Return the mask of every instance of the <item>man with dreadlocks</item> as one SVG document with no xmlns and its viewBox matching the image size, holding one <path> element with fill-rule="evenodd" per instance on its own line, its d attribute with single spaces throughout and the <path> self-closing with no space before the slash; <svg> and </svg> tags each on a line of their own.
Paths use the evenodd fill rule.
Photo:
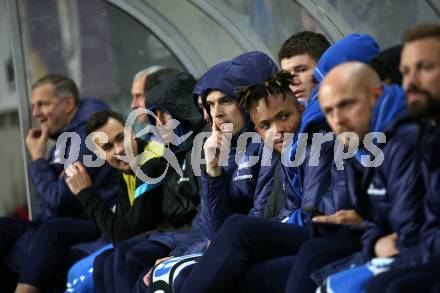
<svg viewBox="0 0 440 293">
<path fill-rule="evenodd" d="M 319 100 L 317 96 L 318 85 L 312 93 L 301 121 L 300 132 L 308 136 L 307 146 L 304 151 L 302 144 L 303 139 L 298 138 L 298 143 L 292 142 L 291 154 L 295 159 L 299 152 L 305 151 L 304 163 L 297 168 L 285 168 L 293 186 L 295 180 L 299 180 L 302 192 L 301 204 L 297 209 L 293 209 L 287 225 L 278 222 L 239 216 L 230 217 L 221 228 L 207 253 L 201 258 L 184 287 L 184 292 L 227 292 L 236 287 L 242 277 L 248 275 L 264 262 L 277 263 L 281 257 L 296 255 L 313 233 L 320 237 L 332 237 L 340 239 L 341 235 L 348 244 L 348 249 L 357 250 L 360 242 L 358 231 L 353 229 L 348 231 L 336 225 L 313 224 L 312 220 L 318 213 L 331 216 L 346 221 L 362 221 L 356 213 L 349 211 L 348 216 L 346 210 L 352 207 L 345 193 L 345 178 L 331 172 L 334 160 L 333 153 L 333 141 L 329 141 L 327 146 L 319 138 L 331 131 L 319 106 Z M 339 41 L 327 50 L 321 58 L 314 76 L 320 81 L 330 69 L 341 63 L 354 60 L 368 63 L 378 51 L 378 45 L 372 38 L 366 35 L 351 35 Z M 271 279 L 264 275 L 253 277 L 255 288 L 252 292 L 260 292 L 257 280 L 267 283 L 273 283 Z M 278 273 L 286 273 L 284 268 L 279 267 L 279 263 L 275 265 Z M 276 281 L 283 287 L 285 282 Z"/>
<path fill-rule="evenodd" d="M 261 84 L 241 88 L 241 107 L 248 112 L 257 132 L 265 142 L 261 155 L 261 168 L 254 198 L 254 206 L 249 215 L 259 217 L 272 218 L 279 221 L 283 220 L 301 205 L 301 191 L 298 179 L 288 175 L 296 172 L 287 172 L 286 167 L 281 164 L 281 155 L 291 142 L 287 134 L 293 134 L 293 138 L 297 139 L 297 132 L 300 127 L 304 106 L 300 104 L 290 88 L 294 77 L 286 71 L 282 71 Z M 269 167 L 265 165 L 267 150 L 271 153 L 271 163 Z"/>
<path fill-rule="evenodd" d="M 200 260 L 184 287 L 183 292 L 229 292 L 234 288 L 240 292 L 278 292 L 283 290 L 289 270 L 293 263 L 293 258 L 284 252 L 270 247 L 277 247 L 280 241 L 279 235 L 295 235 L 287 240 L 291 247 L 299 247 L 301 243 L 309 239 L 309 230 L 299 225 L 288 225 L 273 221 L 238 214 L 229 218 L 221 229 L 206 254 Z M 290 178 L 292 172 L 286 172 L 288 167 L 281 164 L 281 156 L 293 140 L 288 139 L 291 134 L 295 138 L 300 127 L 302 115 L 304 108 L 299 102 L 289 87 L 292 81 L 292 75 L 284 70 L 273 77 L 260 84 L 250 86 L 241 89 L 241 106 L 248 112 L 257 132 L 264 139 L 264 147 L 273 152 L 270 167 L 265 167 L 263 163 L 266 159 L 263 151 L 260 171 L 256 188 L 254 206 L 249 215 L 261 217 L 268 200 L 272 195 L 269 191 L 278 184 L 282 187 L 286 201 L 284 208 L 274 216 L 278 221 L 301 207 L 301 192 L 297 178 Z M 254 239 L 266 239 L 263 241 L 254 241 Z M 216 263 L 221 265 L 213 265 L 214 258 Z"/>
</svg>

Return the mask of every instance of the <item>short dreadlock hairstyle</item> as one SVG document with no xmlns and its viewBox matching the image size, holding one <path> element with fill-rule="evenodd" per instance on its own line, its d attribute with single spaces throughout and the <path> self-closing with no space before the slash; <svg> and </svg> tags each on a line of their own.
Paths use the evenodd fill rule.
<svg viewBox="0 0 440 293">
<path fill-rule="evenodd" d="M 297 99 L 291 90 L 290 86 L 293 80 L 293 76 L 289 72 L 281 70 L 280 72 L 259 84 L 236 88 L 240 98 L 239 104 L 241 108 L 248 112 L 263 98 L 267 106 L 268 102 L 268 98 L 271 96 L 281 96 L 285 100 L 286 98 L 290 98 L 294 99 L 294 103 L 298 105 L 299 104 Z"/>
</svg>

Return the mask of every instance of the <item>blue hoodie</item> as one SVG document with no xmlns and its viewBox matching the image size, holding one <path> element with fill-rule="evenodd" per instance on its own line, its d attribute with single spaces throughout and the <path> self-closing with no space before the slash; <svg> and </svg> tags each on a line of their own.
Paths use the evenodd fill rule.
<svg viewBox="0 0 440 293">
<path fill-rule="evenodd" d="M 30 176 L 37 193 L 37 212 L 33 220 L 42 221 L 55 217 L 85 217 L 81 204 L 70 191 L 65 181 L 65 177 L 60 178 L 60 174 L 64 171 L 64 165 L 60 162 L 61 158 L 61 154 L 56 151 L 56 145 L 49 150 L 49 155 L 47 159 L 39 159 L 31 163 L 30 168 Z M 89 99 L 82 99 L 75 115 L 69 124 L 59 133 L 72 132 L 77 133 L 81 139 L 78 160 L 83 161 L 83 156 L 92 155 L 95 161 L 97 157 L 86 147 L 85 142 L 86 138 L 85 129 L 85 124 L 89 117 L 94 113 L 109 108 L 106 104 L 100 101 Z M 105 163 L 102 167 L 86 168 L 98 192 L 110 208 L 114 204 L 120 187 L 118 184 L 119 180 L 114 179 L 119 178 L 120 174 L 117 170 Z M 70 139 L 66 146 L 66 154 L 68 154 L 72 146 Z"/>
<path fill-rule="evenodd" d="M 351 61 L 357 61 L 369 64 L 375 55 L 376 56 L 380 51 L 379 45 L 373 38 L 367 35 L 359 34 L 351 34 L 346 37 L 338 41 L 324 52 L 319 61 L 316 68 L 314 70 L 314 75 L 318 81 L 320 83 L 333 68 L 340 64 Z"/>
<path fill-rule="evenodd" d="M 315 213 L 326 214 L 331 214 L 343 208 L 350 208 L 349 200 L 345 199 L 337 194 L 345 194 L 345 184 L 340 184 L 345 178 L 343 172 L 336 170 L 333 157 L 334 141 L 324 143 L 321 147 L 318 166 L 309 166 L 309 159 L 317 155 L 311 153 L 312 138 L 314 133 L 320 133 L 324 134 L 332 131 L 326 121 L 325 116 L 321 110 L 318 97 L 319 87 L 319 83 L 312 92 L 305 111 L 303 114 L 300 135 L 304 133 L 308 135 L 305 159 L 301 165 L 297 170 L 289 168 L 291 179 L 298 175 L 302 188 L 303 194 L 302 205 L 302 209 L 293 214 L 289 220 L 290 223 L 299 224 L 311 224 L 311 219 Z M 325 51 L 321 57 L 314 71 L 314 75 L 320 84 L 321 82 L 331 69 L 342 63 L 350 61 L 357 61 L 369 63 L 372 59 L 380 50 L 376 41 L 368 35 L 352 34 L 337 42 Z M 297 145 L 293 143 L 290 155 L 292 161 L 295 158 Z M 326 198 L 338 198 L 337 204 L 333 201 L 323 201 L 324 196 Z M 298 216 L 299 212 L 303 216 Z"/>
<path fill-rule="evenodd" d="M 351 34 L 337 42 L 326 50 L 319 60 L 317 65 L 314 70 L 314 76 L 318 81 L 318 85 L 312 90 L 306 110 L 303 115 L 301 128 L 300 132 L 307 132 L 307 130 L 315 124 L 325 121 L 325 117 L 320 108 L 318 97 L 319 87 L 320 84 L 327 74 L 336 66 L 346 62 L 355 61 L 361 62 L 369 64 L 375 55 L 377 55 L 380 51 L 379 45 L 377 43 L 373 38 L 367 35 L 355 34 Z"/>
<path fill-rule="evenodd" d="M 346 175 L 348 180 L 348 192 L 354 206 L 358 213 L 374 225 L 369 225 L 363 237 L 365 256 L 374 257 L 374 245 L 377 239 L 393 232 L 399 232 L 397 245 L 403 249 L 415 243 L 419 223 L 417 219 L 417 214 L 421 207 L 420 203 L 424 193 L 420 171 L 418 167 L 416 152 L 417 141 L 420 131 L 419 127 L 407 118 L 405 97 L 403 91 L 398 85 L 384 86 L 384 90 L 375 105 L 370 130 L 372 132 L 380 132 L 385 133 L 387 141 L 385 145 L 381 147 L 384 155 L 384 162 L 377 168 L 367 168 L 362 166 L 359 154 L 364 155 L 369 152 L 362 148 L 353 159 L 347 161 Z"/>
<path fill-rule="evenodd" d="M 362 238 L 363 247 L 362 251 L 323 268 L 314 274 L 314 280 L 319 281 L 331 274 L 355 265 L 360 265 L 375 257 L 374 248 L 376 243 L 379 238 L 395 232 L 398 234 L 396 245 L 402 254 L 418 242 L 418 235 L 422 221 L 422 216 L 420 212 L 422 208 L 422 200 L 425 193 L 417 150 L 420 133 L 420 127 L 410 119 L 405 111 L 406 105 L 404 94 L 400 87 L 394 85 L 385 87 L 375 106 L 370 127 L 370 132 L 383 132 L 386 137 L 386 144 L 378 146 L 382 151 L 384 160 L 378 167 L 369 168 L 362 165 L 359 155 L 346 161 L 345 168 L 348 194 L 355 209 L 366 222 L 366 228 Z M 361 149 L 360 155 L 369 154 L 365 149 Z"/>
<path fill-rule="evenodd" d="M 213 90 L 218 90 L 224 93 L 228 96 L 235 98 L 238 102 L 239 96 L 235 89 L 239 86 L 255 85 L 263 81 L 278 72 L 277 66 L 269 56 L 261 52 L 255 51 L 242 54 L 229 61 L 222 62 L 212 67 L 201 79 L 205 80 L 203 88 L 200 92 L 205 101 L 208 93 Z M 252 71 L 248 69 L 252 67 Z"/>
<path fill-rule="evenodd" d="M 206 230 L 206 235 L 211 239 L 224 221 L 230 215 L 234 213 L 247 213 L 252 206 L 254 193 L 256 184 L 258 178 L 259 164 L 250 167 L 246 166 L 250 156 L 258 156 L 259 144 L 249 143 L 240 163 L 239 167 L 235 162 L 237 140 L 240 134 L 246 131 L 253 131 L 253 126 L 248 117 L 245 113 L 246 125 L 239 133 L 232 138 L 230 151 L 228 161 L 228 166 L 223 167 L 222 175 L 215 177 L 211 177 L 203 173 L 201 179 L 201 191 L 202 215 L 203 225 Z M 213 90 L 217 90 L 222 92 L 238 101 L 239 97 L 235 90 L 238 86 L 253 85 L 261 82 L 276 73 L 278 70 L 275 64 L 270 57 L 263 53 L 259 52 L 248 52 L 240 55 L 230 61 L 226 61 L 212 67 L 202 78 L 204 87 L 201 91 L 201 95 L 206 105 L 206 98 L 209 92 Z"/>
<path fill-rule="evenodd" d="M 425 246 L 416 246 L 419 240 L 419 232 L 424 221 L 422 210 L 425 191 L 420 163 L 419 140 L 421 133 L 420 126 L 412 121 L 408 116 L 402 102 L 404 98 L 402 90 L 396 86 L 401 95 L 396 97 L 391 91 L 385 91 L 381 98 L 387 99 L 386 92 L 390 93 L 387 102 L 376 105 L 374 116 L 380 118 L 380 112 L 388 107 L 390 111 L 395 113 L 394 118 L 390 115 L 382 120 L 373 121 L 372 130 L 384 132 L 387 139 L 386 144 L 380 147 L 383 153 L 384 160 L 380 166 L 375 168 L 365 168 L 356 157 L 346 161 L 345 172 L 347 177 L 348 193 L 356 211 L 365 219 L 366 228 L 362 238 L 362 251 L 330 264 L 318 270 L 312 277 L 314 281 L 318 283 L 331 274 L 350 268 L 354 265 L 362 265 L 375 256 L 374 249 L 376 243 L 379 238 L 396 232 L 398 235 L 396 245 L 400 253 L 396 260 L 391 265 L 396 268 L 419 264 L 432 252 Z M 391 106 L 388 102 L 395 103 Z M 387 124 L 387 120 L 392 122 Z"/>
</svg>

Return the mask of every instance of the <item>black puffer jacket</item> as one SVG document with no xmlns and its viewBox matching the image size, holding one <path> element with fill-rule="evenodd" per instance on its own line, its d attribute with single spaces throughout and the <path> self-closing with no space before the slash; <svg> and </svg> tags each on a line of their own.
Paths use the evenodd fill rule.
<svg viewBox="0 0 440 293">
<path fill-rule="evenodd" d="M 191 223 L 191 221 L 197 212 L 197 208 L 200 202 L 199 189 L 199 181 L 193 174 L 190 157 L 192 148 L 192 143 L 194 136 L 198 134 L 204 125 L 204 121 L 193 102 L 192 93 L 195 83 L 195 79 L 189 74 L 182 72 L 177 73 L 170 73 L 160 78 L 158 82 L 151 90 L 146 100 L 146 107 L 151 110 L 158 108 L 169 113 L 172 117 L 180 122 L 179 127 L 174 131 L 180 136 L 185 135 L 192 131 L 191 135 L 187 139 L 177 146 L 169 145 L 170 149 L 174 152 L 184 176 L 180 176 L 176 170 L 169 165 L 168 171 L 164 179 L 163 184 L 162 215 L 169 220 L 172 225 L 176 227 Z"/>
</svg>

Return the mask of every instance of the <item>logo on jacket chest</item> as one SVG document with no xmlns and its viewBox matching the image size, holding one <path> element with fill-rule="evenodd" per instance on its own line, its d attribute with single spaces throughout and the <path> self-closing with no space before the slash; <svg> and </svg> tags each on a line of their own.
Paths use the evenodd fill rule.
<svg viewBox="0 0 440 293">
<path fill-rule="evenodd" d="M 239 165 L 237 166 L 237 170 L 236 175 L 233 179 L 233 181 L 239 181 L 243 180 L 252 179 L 253 177 L 253 175 L 251 174 L 249 158 L 246 156 L 244 156 L 240 161 Z"/>
<path fill-rule="evenodd" d="M 380 187 L 374 184 L 374 182 L 371 182 L 368 188 L 367 193 L 370 196 L 378 196 L 383 197 L 385 196 L 387 191 L 386 188 Z"/>
</svg>

